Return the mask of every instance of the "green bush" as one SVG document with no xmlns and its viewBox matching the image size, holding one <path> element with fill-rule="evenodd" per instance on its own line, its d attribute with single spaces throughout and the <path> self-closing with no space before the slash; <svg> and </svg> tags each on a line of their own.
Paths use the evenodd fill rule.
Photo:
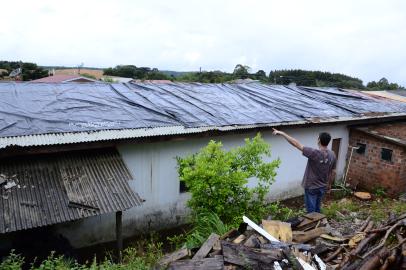
<svg viewBox="0 0 406 270">
<path fill-rule="evenodd" d="M 242 215 L 246 215 L 255 220 L 260 220 L 268 211 L 265 198 L 276 175 L 275 169 L 279 167 L 280 162 L 279 158 L 268 163 L 263 160 L 263 157 L 271 157 L 270 146 L 262 139 L 259 133 L 254 139 L 246 139 L 244 146 L 235 148 L 228 151 L 224 150 L 221 142 L 210 141 L 208 145 L 195 154 L 182 158 L 178 158 L 178 170 L 181 181 L 184 181 L 191 194 L 191 198 L 188 202 L 188 205 L 196 216 L 201 213 L 214 212 L 225 224 L 238 225 L 241 221 Z M 254 178 L 258 179 L 258 184 L 252 188 L 247 187 L 249 178 Z"/>
</svg>

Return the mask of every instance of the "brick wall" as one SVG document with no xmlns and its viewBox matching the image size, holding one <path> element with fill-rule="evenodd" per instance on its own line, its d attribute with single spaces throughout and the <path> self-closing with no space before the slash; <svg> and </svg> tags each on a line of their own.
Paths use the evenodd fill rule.
<svg viewBox="0 0 406 270">
<path fill-rule="evenodd" d="M 399 122 L 397 123 L 393 123 L 381 125 L 374 126 L 373 129 L 373 130 L 378 132 L 378 133 L 386 136 L 405 139 L 406 137 L 406 123 L 404 122 Z"/>
<path fill-rule="evenodd" d="M 355 130 L 350 130 L 350 146 L 355 146 L 359 143 L 366 144 L 366 150 L 364 155 L 359 154 L 354 150 L 348 172 L 347 181 L 354 186 L 371 191 L 378 187 L 382 187 L 386 189 L 387 193 L 392 196 L 405 192 L 406 192 L 406 153 L 404 148 L 387 142 L 387 141 L 375 138 L 362 132 Z M 387 148 L 393 150 L 392 155 L 392 162 L 386 161 L 381 159 L 381 148 Z M 392 129 L 391 132 L 398 132 L 399 130 Z M 406 128 L 404 133 L 406 135 Z"/>
</svg>

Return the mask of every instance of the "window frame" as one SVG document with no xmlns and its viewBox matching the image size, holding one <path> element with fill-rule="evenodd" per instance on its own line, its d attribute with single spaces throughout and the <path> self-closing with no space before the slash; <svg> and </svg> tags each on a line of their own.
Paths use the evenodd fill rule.
<svg viewBox="0 0 406 270">
<path fill-rule="evenodd" d="M 367 144 L 365 143 L 358 142 L 356 143 L 356 147 L 358 147 L 363 146 L 364 150 L 361 154 L 359 151 L 361 148 L 358 149 L 357 148 L 355 152 L 360 155 L 365 156 L 367 155 Z"/>
<path fill-rule="evenodd" d="M 387 162 L 393 163 L 393 149 L 385 148 L 386 147 L 381 147 L 381 160 Z M 390 160 L 384 158 L 384 151 L 388 151 L 389 154 L 390 152 Z"/>
</svg>

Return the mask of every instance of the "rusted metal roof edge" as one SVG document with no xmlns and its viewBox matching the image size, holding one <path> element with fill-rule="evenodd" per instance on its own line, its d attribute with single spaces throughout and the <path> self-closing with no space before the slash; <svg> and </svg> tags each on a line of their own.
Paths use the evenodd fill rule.
<svg viewBox="0 0 406 270">
<path fill-rule="evenodd" d="M 406 149 L 406 141 L 398 138 L 394 138 L 389 136 L 380 134 L 377 132 L 372 131 L 367 128 L 363 127 L 354 127 L 353 129 L 364 133 L 369 135 L 375 138 L 384 140 L 390 143 L 392 143 L 402 147 L 405 147 Z"/>
<path fill-rule="evenodd" d="M 218 131 L 222 132 L 238 130 L 273 127 L 292 126 L 310 124 L 323 124 L 347 122 L 378 119 L 406 117 L 406 112 L 402 113 L 395 113 L 376 115 L 365 115 L 354 117 L 342 117 L 320 118 L 309 119 L 297 121 L 261 124 L 238 125 L 197 127 L 189 128 L 182 126 L 177 126 L 135 129 L 105 130 L 86 132 L 80 132 L 58 133 L 32 135 L 9 137 L 4 137 L 0 138 L 0 149 L 12 146 L 26 147 L 31 146 L 40 146 L 53 145 L 70 144 L 103 141 L 127 139 L 148 137 L 161 136 L 165 136 L 202 133 L 210 131 Z"/>
</svg>

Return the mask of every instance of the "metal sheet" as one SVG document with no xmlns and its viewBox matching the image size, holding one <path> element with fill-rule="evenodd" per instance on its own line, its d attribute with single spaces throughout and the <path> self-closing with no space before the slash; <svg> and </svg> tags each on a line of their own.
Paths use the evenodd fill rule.
<svg viewBox="0 0 406 270">
<path fill-rule="evenodd" d="M 0 161 L 0 171 L 10 183 L 13 182 L 17 185 L 8 189 L 3 186 L 0 187 L 0 233 L 4 233 L 65 222 L 106 213 L 125 210 L 135 206 L 139 206 L 142 202 L 139 196 L 131 190 L 128 183 L 132 178 L 118 152 L 114 149 L 106 149 L 102 150 L 73 152 L 35 156 L 19 157 Z"/>
</svg>

